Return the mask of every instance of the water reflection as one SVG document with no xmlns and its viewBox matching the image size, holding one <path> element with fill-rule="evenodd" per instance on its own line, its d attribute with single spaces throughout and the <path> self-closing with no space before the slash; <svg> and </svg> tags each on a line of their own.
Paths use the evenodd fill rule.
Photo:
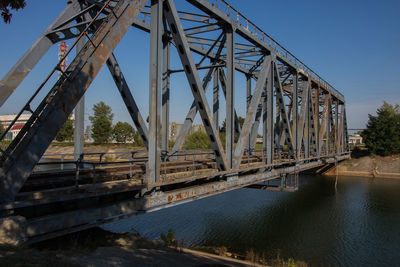
<svg viewBox="0 0 400 267">
<path fill-rule="evenodd" d="M 335 178 L 307 176 L 302 176 L 300 190 L 294 193 L 267 191 L 252 189 L 242 189 L 190 203 L 110 224 L 105 227 L 115 231 L 129 231 L 133 228 L 146 237 L 156 239 L 171 228 L 175 231 L 178 240 L 182 240 L 188 245 L 224 246 L 237 253 L 244 253 L 251 249 L 270 258 L 275 258 L 278 250 L 283 258 L 293 258 L 314 264 L 349 265 L 389 265 L 400 261 L 399 251 L 400 237 L 400 180 L 339 177 L 337 192 L 335 188 Z"/>
</svg>

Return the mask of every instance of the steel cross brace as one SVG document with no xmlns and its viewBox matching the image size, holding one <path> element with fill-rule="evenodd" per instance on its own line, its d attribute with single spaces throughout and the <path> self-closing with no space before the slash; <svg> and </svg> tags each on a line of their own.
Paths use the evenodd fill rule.
<svg viewBox="0 0 400 267">
<path fill-rule="evenodd" d="M 286 142 L 288 146 L 289 152 L 292 155 L 294 152 L 294 146 L 293 137 L 287 112 L 283 96 L 283 91 L 278 70 L 277 69 L 276 61 L 274 61 L 274 71 L 275 73 L 274 80 L 277 85 L 277 100 L 279 108 L 279 112 L 282 118 L 284 130 L 286 133 Z"/>
<path fill-rule="evenodd" d="M 304 142 L 303 137 L 306 120 L 308 120 L 309 98 L 308 100 L 309 94 L 310 81 L 308 81 L 306 85 L 303 89 L 302 96 L 302 101 L 301 105 L 299 123 L 297 127 L 298 132 L 297 137 L 297 157 L 300 157 L 300 154 L 303 143 Z"/>
<path fill-rule="evenodd" d="M 248 142 L 251 126 L 255 120 L 257 108 L 260 102 L 263 90 L 264 90 L 266 81 L 271 68 L 271 56 L 267 56 L 264 61 L 256 85 L 254 92 L 250 101 L 250 105 L 249 105 L 244 123 L 238 141 L 237 146 L 234 152 L 233 165 L 233 169 L 239 169 L 245 148 Z"/>
<path fill-rule="evenodd" d="M 311 130 L 310 136 L 312 147 L 313 152 L 313 156 L 317 156 L 317 152 L 316 133 L 317 132 L 315 122 L 316 121 L 315 119 L 317 116 L 315 112 L 315 106 L 312 95 L 312 83 L 310 86 L 310 89 L 308 93 L 310 95 L 308 96 L 309 102 L 309 126 L 308 128 L 310 132 Z"/>
<path fill-rule="evenodd" d="M 30 119 L 25 125 L 25 131 L 21 131 L 18 143 L 14 143 L 12 154 L 3 162 L 1 180 L 1 202 L 12 202 L 15 196 L 20 189 L 43 154 L 78 102 L 111 54 L 130 26 L 133 20 L 144 6 L 147 0 L 137 1 L 122 0 L 118 4 L 115 9 L 113 14 L 109 15 L 108 19 L 104 21 L 104 27 L 100 27 L 87 43 L 65 72 L 69 74 L 68 78 L 61 77 L 50 92 L 48 96 L 44 99 Z"/>
<path fill-rule="evenodd" d="M 68 5 L 33 44 L 29 49 L 10 70 L 3 78 L 0 82 L 0 108 L 8 98 L 30 72 L 34 67 L 50 48 L 53 44 L 52 40 L 50 40 L 46 35 L 55 28 L 76 15 L 80 14 L 81 8 L 79 2 L 75 0 Z"/>
<path fill-rule="evenodd" d="M 185 119 L 184 124 L 178 134 L 178 136 L 172 149 L 171 154 L 172 155 L 174 155 L 177 151 L 181 150 L 185 140 L 190 131 L 192 125 L 196 115 L 198 111 L 198 108 L 195 101 L 194 100 L 187 115 Z M 207 89 L 213 73 L 217 72 L 218 68 L 210 68 L 204 77 L 202 87 L 205 92 Z M 213 65 L 215 66 L 224 46 L 222 44 L 218 49 L 215 59 L 212 64 Z M 215 125 L 215 127 L 218 131 L 218 125 Z M 214 76 L 214 87 L 215 85 L 215 74 Z M 224 37 L 223 42 L 225 39 Z"/>
<path fill-rule="evenodd" d="M 323 96 L 325 97 L 324 102 L 323 110 L 322 112 L 321 125 L 319 133 L 319 153 L 321 153 L 321 151 L 323 144 L 323 138 L 326 132 L 327 132 L 328 114 L 330 102 L 330 95 L 326 94 Z"/>
<path fill-rule="evenodd" d="M 164 14 L 166 18 L 179 54 L 183 66 L 188 80 L 199 111 L 213 150 L 215 154 L 218 170 L 227 170 L 229 165 L 226 159 L 220 139 L 217 130 L 214 126 L 212 120 L 212 116 L 206 97 L 205 92 L 203 89 L 197 69 L 191 54 L 190 48 L 182 26 L 173 0 L 166 0 L 164 3 Z"/>
</svg>

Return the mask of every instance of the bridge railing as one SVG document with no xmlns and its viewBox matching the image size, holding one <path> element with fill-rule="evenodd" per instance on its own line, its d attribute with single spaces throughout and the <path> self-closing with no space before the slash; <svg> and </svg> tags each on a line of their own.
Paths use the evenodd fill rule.
<svg viewBox="0 0 400 267">
<path fill-rule="evenodd" d="M 251 21 L 234 8 L 224 0 L 206 0 L 223 12 L 253 35 L 263 41 L 272 48 L 275 52 L 289 61 L 302 70 L 318 82 L 335 94 L 342 97 L 344 100 L 344 96 L 331 85 L 323 79 L 306 65 L 266 33 Z"/>
</svg>

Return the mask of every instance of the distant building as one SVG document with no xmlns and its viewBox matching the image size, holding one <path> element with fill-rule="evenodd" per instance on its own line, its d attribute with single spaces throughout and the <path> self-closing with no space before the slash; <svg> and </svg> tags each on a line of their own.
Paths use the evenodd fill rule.
<svg viewBox="0 0 400 267">
<path fill-rule="evenodd" d="M 5 140 L 13 140 L 18 134 L 24 126 L 25 124 L 29 119 L 31 115 L 32 114 L 21 114 L 21 115 L 18 119 L 14 124 L 10 130 L 5 136 Z M 16 117 L 18 115 L 16 114 L 10 114 L 8 115 L 0 115 L 0 122 L 3 126 L 6 130 Z M 74 117 L 71 113 L 70 119 L 73 121 Z"/>
<path fill-rule="evenodd" d="M 5 140 L 12 140 L 16 137 L 23 127 L 28 120 L 30 118 L 31 114 L 22 114 L 12 127 L 5 137 Z M 6 130 L 16 117 L 16 114 L 11 114 L 7 115 L 0 115 L 0 122 L 3 126 Z"/>
<path fill-rule="evenodd" d="M 349 144 L 357 145 L 362 144 L 363 144 L 363 139 L 360 135 L 356 134 L 352 135 L 350 135 L 349 138 Z"/>
<path fill-rule="evenodd" d="M 178 137 L 179 133 L 182 128 L 184 124 L 182 123 L 170 122 L 169 125 L 169 139 L 172 141 L 176 141 L 177 137 Z M 196 124 L 198 125 L 192 125 L 191 130 L 190 128 L 189 134 L 191 134 L 198 131 L 204 131 L 205 133 L 205 129 L 204 125 L 200 124 Z"/>
</svg>

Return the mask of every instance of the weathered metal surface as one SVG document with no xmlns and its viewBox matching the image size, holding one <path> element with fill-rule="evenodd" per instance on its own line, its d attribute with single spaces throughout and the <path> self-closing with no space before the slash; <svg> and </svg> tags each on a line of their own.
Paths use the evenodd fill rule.
<svg viewBox="0 0 400 267">
<path fill-rule="evenodd" d="M 49 94 L 42 102 L 19 135 L 2 154 L 1 184 L 2 210 L 21 212 L 33 206 L 40 215 L 29 217 L 31 240 L 39 240 L 83 229 L 109 221 L 171 206 L 246 186 L 336 161 L 348 157 L 348 139 L 344 97 L 280 45 L 250 22 L 246 27 L 240 20 L 244 16 L 232 8 L 232 14 L 224 12 L 215 5 L 215 0 L 187 0 L 198 12 L 178 11 L 173 0 L 152 0 L 150 7 L 143 7 L 149 1 L 109 1 L 110 5 L 101 10 L 101 16 L 96 17 L 104 1 L 91 0 L 92 5 L 86 6 L 84 1 L 74 0 L 75 6 L 64 11 L 32 48 L 5 77 L 6 89 L 0 88 L 0 100 L 7 98 L 31 69 L 19 74 L 19 69 L 25 66 L 32 68 L 52 43 L 77 37 L 90 38 Z M 106 61 L 110 71 L 132 118 L 146 146 L 145 156 L 139 161 L 125 161 L 129 166 L 99 169 L 99 165 L 92 164 L 93 170 L 79 170 L 77 162 L 77 177 L 73 171 L 70 177 L 63 176 L 51 181 L 43 177 L 25 181 L 56 133 Z M 112 52 L 131 25 L 150 34 L 149 117 L 148 129 L 118 64 Z M 169 85 L 173 73 L 185 72 L 194 100 L 172 151 L 168 151 L 168 138 L 170 91 Z M 213 158 L 203 158 L 197 152 L 183 157 L 179 153 L 199 110 L 200 115 L 212 148 Z M 219 111 L 219 88 L 226 98 L 226 143 L 224 148 L 219 136 L 220 116 Z M 235 77 L 239 74 L 246 75 L 246 99 L 236 99 Z M 176 47 L 183 69 L 170 70 L 170 44 Z M 53 207 L 57 201 L 67 206 L 73 202 L 80 203 L 75 210 L 60 210 L 58 215 Z M 246 105 L 245 121 L 241 130 L 235 105 Z M 213 78 L 213 114 L 204 93 Z M 254 149 L 262 117 L 262 150 Z M 32 192 L 19 193 L 17 202 L 11 201 L 23 185 Z M 107 188 L 107 178 L 119 176 L 114 185 Z M 19 76 L 14 84 L 9 82 L 11 74 Z M 253 93 L 251 86 L 252 78 L 257 82 Z M 206 71 L 201 83 L 200 70 Z M 87 193 L 76 193 L 81 186 Z M 81 36 L 86 27 L 86 36 Z M 226 5 L 225 0 L 217 2 Z M 197 64 L 193 61 L 201 57 Z"/>
<path fill-rule="evenodd" d="M 27 132 L 29 126 L 29 130 L 24 136 L 24 128 L 19 134 L 21 137 L 15 139 L 11 145 L 15 149 L 6 152 L 13 154 L 3 163 L 1 179 L 3 183 L 0 189 L 2 194 L 1 201 L 6 202 L 12 201 L 15 195 L 23 185 L 24 182 L 59 130 L 79 100 L 111 54 L 130 26 L 133 20 L 144 6 L 146 1 L 120 1 L 114 13 L 110 14 L 108 19 L 99 29 L 81 51 L 78 56 L 70 65 L 65 73 L 69 73 L 67 80 L 63 77 L 57 82 L 51 91 L 53 94 L 44 99 L 28 122 L 23 126 Z"/>
<path fill-rule="evenodd" d="M 139 133 L 146 148 L 148 148 L 148 130 L 144 120 L 133 96 L 127 83 L 120 67 L 113 53 L 112 53 L 110 57 L 107 61 L 107 66 L 113 78 L 129 113 Z"/>
<path fill-rule="evenodd" d="M 102 207 L 84 209 L 28 220 L 28 235 L 32 240 L 44 238 L 42 235 L 58 235 L 55 233 L 59 230 L 61 234 L 66 234 L 65 229 L 73 232 L 75 227 L 81 227 L 87 224 L 91 226 L 102 224 L 109 221 L 136 215 L 141 213 L 150 212 L 180 204 L 221 193 L 244 187 L 280 177 L 283 174 L 287 174 L 314 168 L 324 165 L 325 162 L 317 160 L 297 166 L 291 166 L 272 169 L 268 167 L 260 168 L 259 172 L 253 174 L 249 174 L 237 172 L 229 172 L 221 176 L 220 180 L 202 185 L 192 186 L 165 192 L 153 192 L 138 199 L 132 199 Z M 334 162 L 336 159 L 327 159 L 326 162 Z M 343 156 L 337 160 L 342 160 L 349 156 Z"/>
</svg>

